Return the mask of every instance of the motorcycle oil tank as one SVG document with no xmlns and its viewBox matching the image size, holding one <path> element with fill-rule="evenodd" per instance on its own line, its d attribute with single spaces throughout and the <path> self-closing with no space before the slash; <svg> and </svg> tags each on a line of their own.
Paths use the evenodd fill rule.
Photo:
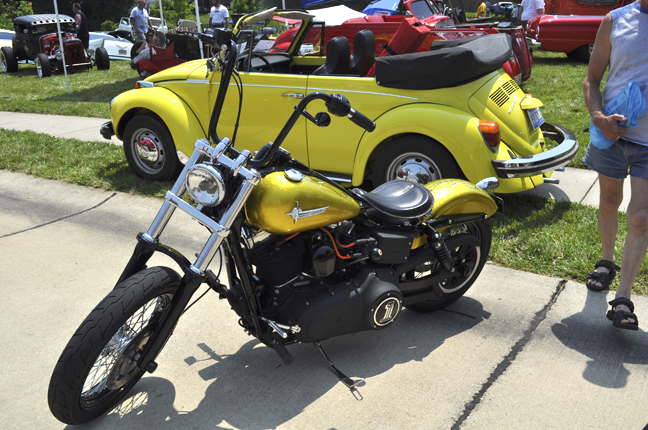
<svg viewBox="0 0 648 430">
<path fill-rule="evenodd" d="M 245 209 L 248 222 L 257 227 L 272 234 L 284 235 L 306 231 L 342 221 L 358 215 L 360 211 L 360 205 L 355 200 L 343 191 L 332 185 L 322 180 L 293 169 L 289 169 L 285 171 L 275 171 L 263 177 L 254 189 L 247 201 Z"/>
</svg>

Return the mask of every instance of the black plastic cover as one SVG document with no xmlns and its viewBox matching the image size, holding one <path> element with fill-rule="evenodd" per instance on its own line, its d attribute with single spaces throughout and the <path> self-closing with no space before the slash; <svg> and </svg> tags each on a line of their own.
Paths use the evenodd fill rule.
<svg viewBox="0 0 648 430">
<path fill-rule="evenodd" d="M 403 89 L 435 89 L 456 86 L 470 82 L 500 68 L 510 58 L 512 51 L 512 39 L 508 34 L 501 33 L 447 41 L 436 41 L 432 43 L 430 51 L 376 58 L 376 65 L 375 74 L 377 83 L 382 86 Z"/>
</svg>

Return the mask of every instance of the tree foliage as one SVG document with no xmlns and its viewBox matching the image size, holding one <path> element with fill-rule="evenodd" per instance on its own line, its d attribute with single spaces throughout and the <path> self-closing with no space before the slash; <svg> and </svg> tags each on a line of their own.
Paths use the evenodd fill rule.
<svg viewBox="0 0 648 430">
<path fill-rule="evenodd" d="M 3 0 L 0 3 L 0 29 L 13 30 L 13 19 L 16 17 L 32 14 L 33 11 L 31 2 L 16 0 Z"/>
<path fill-rule="evenodd" d="M 129 16 L 131 9 L 135 6 L 136 0 L 67 0 L 65 1 L 57 0 L 58 9 L 59 13 L 64 15 L 73 16 L 72 4 L 76 2 L 80 3 L 82 9 L 88 20 L 88 26 L 90 31 L 100 31 L 102 22 L 107 21 L 119 22 L 122 16 Z M 33 12 L 39 14 L 50 14 L 54 13 L 54 7 L 53 0 L 32 0 Z M 3 0 L 4 3 L 8 0 Z"/>
<path fill-rule="evenodd" d="M 233 0 L 231 3 L 231 13 L 238 13 L 245 14 L 255 12 L 261 10 L 262 6 L 262 0 Z"/>
<path fill-rule="evenodd" d="M 162 5 L 164 18 L 170 28 L 175 26 L 179 19 L 195 19 L 195 14 L 192 1 L 192 4 L 185 0 L 162 0 Z M 151 5 L 150 12 L 151 16 L 160 17 L 159 4 L 157 1 Z"/>
</svg>

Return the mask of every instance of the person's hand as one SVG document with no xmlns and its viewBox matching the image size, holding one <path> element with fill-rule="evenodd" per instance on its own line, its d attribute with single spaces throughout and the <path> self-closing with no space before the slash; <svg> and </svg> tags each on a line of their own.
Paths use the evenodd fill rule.
<svg viewBox="0 0 648 430">
<path fill-rule="evenodd" d="M 614 114 L 607 116 L 601 114 L 591 119 L 595 126 L 599 128 L 605 137 L 610 140 L 615 141 L 625 135 L 628 131 L 627 127 L 620 126 L 619 122 L 628 120 L 624 115 Z"/>
</svg>

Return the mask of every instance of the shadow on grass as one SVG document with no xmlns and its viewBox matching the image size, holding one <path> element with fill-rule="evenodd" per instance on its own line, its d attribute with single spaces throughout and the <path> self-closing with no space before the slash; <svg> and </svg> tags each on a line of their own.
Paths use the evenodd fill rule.
<svg viewBox="0 0 648 430">
<path fill-rule="evenodd" d="M 128 164 L 124 161 L 108 163 L 97 171 L 97 177 L 106 183 L 109 189 L 122 192 L 141 195 L 151 197 L 163 198 L 167 191 L 173 187 L 174 182 L 166 181 L 155 181 L 147 180 L 137 177 Z"/>
<path fill-rule="evenodd" d="M 135 83 L 139 78 L 134 76 L 134 78 L 125 79 L 118 81 L 110 82 L 79 90 L 75 90 L 71 84 L 71 94 L 64 93 L 55 95 L 41 99 L 43 101 L 66 102 L 86 103 L 90 102 L 94 103 L 101 102 L 109 103 L 117 95 L 125 91 L 135 88 Z"/>
</svg>

